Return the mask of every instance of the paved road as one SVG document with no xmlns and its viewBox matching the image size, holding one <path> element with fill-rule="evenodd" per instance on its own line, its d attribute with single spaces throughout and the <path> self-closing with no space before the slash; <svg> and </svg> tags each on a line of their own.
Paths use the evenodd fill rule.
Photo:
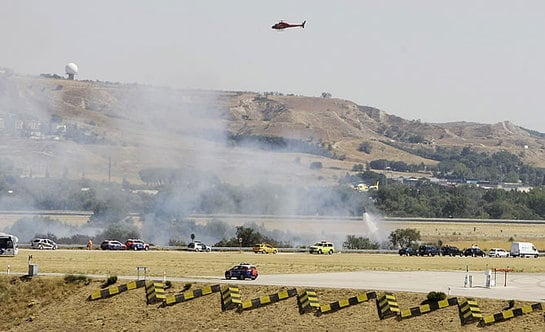
<svg viewBox="0 0 545 332">
<path fill-rule="evenodd" d="M 491 287 L 486 287 L 486 274 L 482 271 L 469 273 L 472 281 L 471 286 L 467 284 L 465 288 L 466 272 L 455 271 L 447 272 L 414 271 L 408 272 L 360 271 L 360 272 L 319 273 L 309 274 L 283 274 L 261 275 L 255 280 L 226 280 L 220 277 L 188 278 L 168 278 L 169 280 L 190 282 L 201 281 L 225 283 L 250 283 L 256 285 L 264 285 L 302 287 L 331 288 L 346 288 L 368 290 L 403 291 L 421 293 L 427 293 L 433 291 L 440 291 L 453 296 L 461 296 L 512 300 L 533 301 L 540 302 L 545 301 L 545 274 L 537 273 L 520 273 L 508 272 L 506 281 L 504 272 L 491 273 Z"/>
<path fill-rule="evenodd" d="M 431 291 L 441 291 L 454 296 L 460 296 L 503 299 L 510 299 L 532 301 L 545 301 L 545 275 L 528 273 L 509 273 L 505 285 L 504 273 L 497 272 L 496 285 L 486 289 L 486 276 L 484 272 L 470 273 L 472 280 L 472 287 L 464 287 L 466 273 L 457 271 L 451 272 L 435 272 L 423 271 L 401 272 L 362 271 L 360 272 L 314 274 L 271 275 L 260 276 L 255 282 L 261 284 L 306 287 L 347 288 L 373 290 L 406 291 L 427 293 Z"/>
<path fill-rule="evenodd" d="M 486 276 L 484 272 L 473 272 L 469 274 L 472 278 L 472 287 L 464 287 L 466 273 L 458 271 L 447 272 L 423 271 L 400 272 L 366 271 L 354 272 L 305 274 L 288 274 L 260 275 L 257 280 L 227 280 L 219 276 L 198 276 L 186 278 L 179 278 L 167 276 L 167 280 L 178 282 L 196 282 L 219 283 L 246 283 L 254 285 L 271 285 L 278 286 L 328 288 L 344 288 L 368 290 L 403 291 L 426 293 L 433 291 L 440 291 L 453 296 L 461 296 L 513 300 L 520 300 L 541 302 L 545 300 L 545 274 L 531 273 L 517 273 L 509 272 L 505 281 L 505 274 L 498 272 L 496 278 L 496 285 L 486 289 Z M 64 274 L 50 273 L 39 273 L 39 275 L 64 276 Z M 136 279 L 136 276 L 119 276 L 119 279 Z M 90 277 L 104 278 L 104 275 L 91 275 Z M 152 279 L 161 279 L 153 275 Z M 492 271 L 492 280 L 495 275 Z"/>
<path fill-rule="evenodd" d="M 465 288 L 466 273 L 458 271 L 446 272 L 417 271 L 405 272 L 361 271 L 359 272 L 331 273 L 313 274 L 290 274 L 260 275 L 258 279 L 254 281 L 248 280 L 244 282 L 255 284 L 300 287 L 345 288 L 368 290 L 403 291 L 427 293 L 431 291 L 440 291 L 455 296 L 460 296 L 503 299 L 508 300 L 545 301 L 545 274 L 529 273 L 508 273 L 506 281 L 504 272 L 498 272 L 494 283 L 494 275 L 492 271 L 492 286 L 486 289 L 486 276 L 484 272 L 475 272 L 469 273 L 472 280 L 471 288 L 468 283 Z M 236 282 L 217 278 L 206 278 L 212 282 Z"/>
</svg>

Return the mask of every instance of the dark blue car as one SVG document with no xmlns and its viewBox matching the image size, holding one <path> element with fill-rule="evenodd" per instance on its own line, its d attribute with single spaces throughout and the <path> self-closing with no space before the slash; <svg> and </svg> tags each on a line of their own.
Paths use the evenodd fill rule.
<svg viewBox="0 0 545 332">
<path fill-rule="evenodd" d="M 415 256 L 419 253 L 412 247 L 406 247 L 399 249 L 398 253 L 399 253 L 400 256 Z"/>
<path fill-rule="evenodd" d="M 247 278 L 254 280 L 258 277 L 258 272 L 256 266 L 248 263 L 242 263 L 238 265 L 237 265 L 226 271 L 225 272 L 225 278 L 228 279 L 236 278 L 242 280 L 246 279 Z"/>
<path fill-rule="evenodd" d="M 125 250 L 127 246 L 118 241 L 114 240 L 106 240 L 101 243 L 100 248 L 103 250 Z"/>
</svg>

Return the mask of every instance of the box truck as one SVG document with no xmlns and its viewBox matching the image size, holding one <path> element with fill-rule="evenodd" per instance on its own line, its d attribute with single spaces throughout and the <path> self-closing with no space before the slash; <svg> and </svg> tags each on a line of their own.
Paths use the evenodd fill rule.
<svg viewBox="0 0 545 332">
<path fill-rule="evenodd" d="M 511 246 L 510 255 L 513 257 L 536 257 L 536 259 L 539 255 L 538 251 L 535 247 L 533 243 L 527 242 L 513 242 Z"/>
</svg>

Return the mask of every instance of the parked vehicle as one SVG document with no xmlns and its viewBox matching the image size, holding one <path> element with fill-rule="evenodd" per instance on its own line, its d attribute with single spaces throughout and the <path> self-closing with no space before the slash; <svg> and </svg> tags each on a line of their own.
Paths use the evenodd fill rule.
<svg viewBox="0 0 545 332">
<path fill-rule="evenodd" d="M 255 244 L 253 248 L 254 253 L 258 253 L 267 254 L 271 253 L 274 254 L 278 253 L 278 249 L 267 243 L 261 243 L 259 244 Z"/>
<path fill-rule="evenodd" d="M 58 247 L 56 243 L 52 240 L 50 239 L 40 238 L 36 238 L 31 241 L 31 248 L 33 249 L 37 249 L 41 250 L 45 249 L 56 250 Z"/>
<path fill-rule="evenodd" d="M 225 279 L 229 279 L 236 278 L 242 280 L 249 278 L 253 280 L 255 280 L 258 276 L 258 272 L 256 266 L 248 263 L 241 263 L 237 265 L 226 271 L 225 272 Z"/>
<path fill-rule="evenodd" d="M 325 253 L 329 254 L 333 254 L 335 251 L 334 245 L 332 242 L 322 241 L 314 244 L 315 245 L 310 246 L 309 251 L 310 253 L 325 254 Z"/>
<path fill-rule="evenodd" d="M 469 256 L 474 257 L 485 257 L 486 255 L 487 254 L 478 247 L 469 247 L 471 248 L 467 248 L 463 251 L 463 255 L 467 257 Z"/>
<path fill-rule="evenodd" d="M 16 236 L 9 234 L 0 232 L 0 256 L 14 256 L 18 254 L 18 239 Z"/>
<path fill-rule="evenodd" d="M 537 258 L 539 255 L 539 253 L 533 243 L 527 242 L 513 242 L 511 245 L 510 254 L 511 256 L 516 257 L 533 257 Z"/>
<path fill-rule="evenodd" d="M 125 243 L 126 249 L 135 250 L 149 250 L 149 244 L 140 239 L 128 239 Z"/>
<path fill-rule="evenodd" d="M 463 254 L 462 250 L 455 246 L 447 246 L 449 245 L 441 247 L 440 252 L 441 250 L 441 255 L 446 256 L 452 256 L 450 257 L 458 256 L 462 256 Z"/>
<path fill-rule="evenodd" d="M 436 246 L 432 245 L 423 245 L 419 247 L 418 251 L 418 255 L 421 256 L 431 256 L 440 255 L 440 251 Z"/>
<path fill-rule="evenodd" d="M 101 243 L 100 248 L 103 250 L 124 250 L 126 249 L 126 245 L 116 240 L 105 240 Z"/>
<path fill-rule="evenodd" d="M 488 255 L 490 257 L 510 257 L 510 252 L 502 248 L 493 248 L 489 250 Z"/>
<path fill-rule="evenodd" d="M 188 246 L 188 250 L 201 252 L 202 251 L 210 252 L 212 248 L 203 243 L 199 241 L 193 241 L 195 242 L 191 242 Z"/>
<path fill-rule="evenodd" d="M 406 247 L 399 249 L 399 251 L 398 252 L 400 256 L 416 256 L 418 253 L 416 249 L 412 247 Z"/>
</svg>

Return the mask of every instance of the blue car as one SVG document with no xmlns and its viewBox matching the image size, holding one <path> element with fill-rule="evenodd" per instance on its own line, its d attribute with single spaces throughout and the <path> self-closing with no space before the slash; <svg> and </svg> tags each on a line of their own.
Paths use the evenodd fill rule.
<svg viewBox="0 0 545 332">
<path fill-rule="evenodd" d="M 254 280 L 258 277 L 258 272 L 256 266 L 248 263 L 240 263 L 240 264 L 233 267 L 225 272 L 225 279 L 229 279 L 236 278 L 240 280 L 243 280 L 247 278 Z"/>
<path fill-rule="evenodd" d="M 399 249 L 399 251 L 398 252 L 400 256 L 414 256 L 418 255 L 418 252 L 412 247 L 406 247 Z"/>
<path fill-rule="evenodd" d="M 118 241 L 114 240 L 106 240 L 102 242 L 100 248 L 103 250 L 125 250 L 127 246 Z"/>
</svg>

